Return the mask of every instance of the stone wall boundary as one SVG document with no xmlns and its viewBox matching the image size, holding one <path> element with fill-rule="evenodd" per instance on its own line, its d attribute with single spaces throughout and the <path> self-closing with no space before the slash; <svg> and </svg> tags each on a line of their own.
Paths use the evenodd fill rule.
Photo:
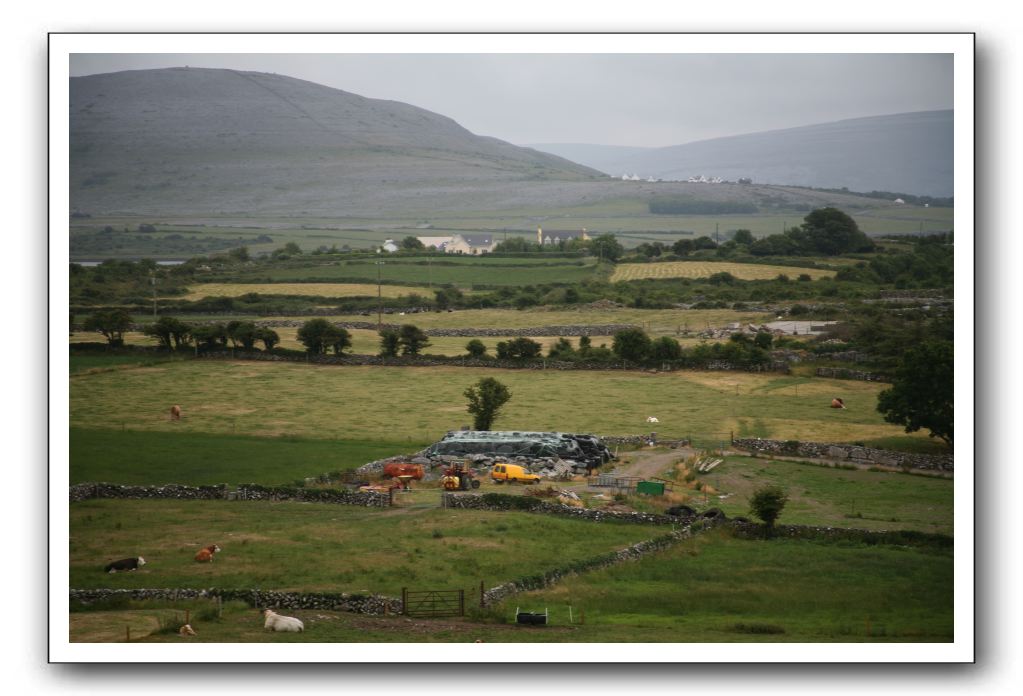
<svg viewBox="0 0 1023 696">
<path fill-rule="evenodd" d="M 184 588 L 156 588 L 152 589 L 69 589 L 69 599 L 87 604 L 114 598 L 127 598 L 133 600 L 157 600 L 170 601 L 219 598 L 224 601 L 241 601 L 257 609 L 269 608 L 278 609 L 316 609 L 380 615 L 391 613 L 396 614 L 401 613 L 402 599 L 387 596 L 340 593 L 299 593 L 252 589 L 240 589 L 236 590 L 213 588 L 204 589 Z"/>
<path fill-rule="evenodd" d="M 523 577 L 497 586 L 483 592 L 481 602 L 484 607 L 500 602 L 512 595 L 521 592 L 547 588 L 556 584 L 567 576 L 595 570 L 640 558 L 646 555 L 666 548 L 680 541 L 691 537 L 693 532 L 687 527 L 668 534 L 634 544 L 626 548 L 573 563 L 536 575 Z"/>
<path fill-rule="evenodd" d="M 815 376 L 836 379 L 891 383 L 891 378 L 883 374 L 845 368 L 829 367 L 816 367 Z"/>
<path fill-rule="evenodd" d="M 872 465 L 946 472 L 954 471 L 954 455 L 930 455 L 892 451 L 856 445 L 812 442 L 772 440 L 753 438 L 732 439 L 732 447 L 752 452 L 786 456 L 829 459 L 853 464 Z"/>
<path fill-rule="evenodd" d="M 382 493 L 332 489 L 285 487 L 270 487 L 253 484 L 240 484 L 236 490 L 229 490 L 225 484 L 198 487 L 170 484 L 159 486 L 137 486 L 102 483 L 79 483 L 69 487 L 69 503 L 102 498 L 138 499 L 221 500 L 265 500 L 275 502 L 292 500 L 302 502 L 355 505 L 370 507 L 390 507 L 390 496 Z"/>
</svg>

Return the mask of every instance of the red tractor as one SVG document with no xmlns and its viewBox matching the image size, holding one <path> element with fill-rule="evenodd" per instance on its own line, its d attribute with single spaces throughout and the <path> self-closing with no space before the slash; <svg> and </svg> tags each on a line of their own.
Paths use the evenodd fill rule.
<svg viewBox="0 0 1023 696">
<path fill-rule="evenodd" d="M 473 470 L 466 464 L 462 464 L 454 463 L 445 470 L 441 480 L 444 490 L 466 490 L 479 488 L 480 482 L 475 477 Z"/>
</svg>

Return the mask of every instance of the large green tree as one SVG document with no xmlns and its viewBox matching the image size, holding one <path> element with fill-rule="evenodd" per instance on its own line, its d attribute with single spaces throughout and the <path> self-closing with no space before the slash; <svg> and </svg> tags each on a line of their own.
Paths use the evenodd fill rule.
<svg viewBox="0 0 1023 696">
<path fill-rule="evenodd" d="M 814 250 L 822 254 L 833 255 L 850 252 L 871 251 L 874 247 L 873 242 L 861 231 L 853 218 L 837 208 L 827 207 L 814 210 L 805 217 L 802 228 L 807 240 Z"/>
<path fill-rule="evenodd" d="M 332 349 L 336 355 L 340 355 L 344 349 L 351 346 L 351 337 L 347 330 L 333 325 L 325 319 L 318 318 L 307 321 L 299 329 L 297 335 L 298 340 L 306 347 L 307 352 L 316 355 L 324 354 Z"/>
<path fill-rule="evenodd" d="M 96 331 L 105 336 L 110 346 L 122 346 L 124 342 L 123 335 L 132 325 L 132 319 L 129 313 L 123 309 L 116 308 L 94 311 L 85 321 L 83 327 L 86 331 Z"/>
<path fill-rule="evenodd" d="M 397 357 L 400 346 L 400 336 L 397 330 L 388 328 L 386 329 L 381 329 L 378 334 L 380 337 L 380 350 L 379 355 L 382 357 Z"/>
<path fill-rule="evenodd" d="M 467 411 L 474 417 L 474 430 L 489 430 L 496 419 L 501 408 L 512 396 L 507 387 L 495 379 L 489 377 L 481 379 L 474 385 L 465 390 L 464 395 L 468 400 Z"/>
<path fill-rule="evenodd" d="M 618 260 L 624 253 L 624 247 L 619 243 L 614 235 L 608 233 L 597 236 L 589 242 L 589 252 L 591 256 L 595 256 L 601 259 L 613 262 Z"/>
<path fill-rule="evenodd" d="M 407 324 L 400 327 L 399 334 L 399 341 L 402 355 L 408 355 L 415 356 L 419 355 L 422 350 L 430 345 L 428 336 L 420 329 L 416 325 Z"/>
<path fill-rule="evenodd" d="M 954 381 L 953 344 L 949 341 L 929 341 L 907 351 L 893 378 L 892 386 L 879 394 L 877 410 L 883 414 L 886 421 L 904 426 L 906 432 L 913 432 L 925 427 L 930 432 L 930 436 L 940 438 L 951 448 L 953 444 L 953 419 Z"/>
<path fill-rule="evenodd" d="M 642 329 L 634 328 L 616 332 L 613 337 L 612 350 L 619 358 L 634 362 L 641 362 L 648 358 L 652 347 L 652 340 Z"/>
<path fill-rule="evenodd" d="M 143 328 L 142 332 L 146 335 L 157 339 L 160 346 L 169 349 L 178 349 L 189 344 L 191 336 L 191 326 L 173 317 L 165 316 Z"/>
</svg>

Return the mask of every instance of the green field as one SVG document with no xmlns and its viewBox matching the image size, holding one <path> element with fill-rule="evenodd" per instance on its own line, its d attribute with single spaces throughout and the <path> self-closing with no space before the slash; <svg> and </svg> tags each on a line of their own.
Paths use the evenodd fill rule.
<svg viewBox="0 0 1023 696">
<path fill-rule="evenodd" d="M 162 619 L 172 630 L 184 622 L 184 610 L 190 607 L 196 642 L 470 642 L 773 642 L 946 642 L 953 639 L 951 557 L 947 551 L 901 547 L 868 547 L 781 540 L 767 542 L 743 541 L 713 532 L 633 562 L 565 579 L 562 583 L 543 591 L 516 595 L 500 605 L 481 611 L 472 609 L 467 619 L 409 620 L 403 617 L 378 617 L 323 611 L 292 611 L 306 623 L 305 633 L 266 635 L 257 610 L 238 603 L 227 603 L 220 619 L 208 603 L 128 603 L 146 609 L 72 612 L 72 639 L 99 642 L 124 640 L 125 625 L 133 625 L 133 637 L 158 628 Z M 549 626 L 529 627 L 513 625 L 516 606 L 528 611 L 549 611 Z M 148 642 L 181 642 L 181 638 L 171 631 L 134 639 Z"/>
<path fill-rule="evenodd" d="M 248 274 L 257 279 L 278 282 L 308 281 L 329 282 L 337 280 L 375 283 L 378 279 L 390 283 L 420 284 L 427 290 L 431 284 L 437 286 L 448 284 L 467 289 L 477 285 L 500 286 L 517 286 L 552 283 L 577 283 L 593 278 L 597 267 L 594 259 L 582 260 L 568 258 L 531 260 L 468 257 L 463 260 L 438 259 L 431 263 L 424 259 L 389 257 L 379 266 L 371 261 L 338 261 L 323 265 L 307 266 L 258 268 L 248 273 L 237 273 L 237 278 L 244 281 Z"/>
<path fill-rule="evenodd" d="M 457 232 L 482 232 L 535 239 L 536 226 L 563 229 L 587 229 L 591 236 L 612 232 L 626 248 L 653 241 L 672 243 L 676 240 L 726 234 L 735 229 L 750 229 L 756 237 L 778 233 L 802 220 L 808 211 L 783 210 L 745 215 L 650 215 L 646 201 L 638 198 L 607 199 L 590 205 L 522 210 L 464 212 L 431 218 L 432 229 L 415 229 L 421 218 L 384 215 L 378 218 L 293 218 L 209 216 L 159 222 L 157 233 L 141 234 L 136 231 L 139 224 L 155 223 L 152 218 L 103 216 L 69 226 L 72 259 L 133 258 L 185 258 L 232 246 L 246 245 L 252 253 L 271 252 L 292 241 L 307 252 L 330 246 L 371 249 L 389 239 L 400 240 L 407 236 L 444 236 Z M 946 232 L 953 229 L 953 208 L 878 205 L 862 199 L 866 207 L 837 206 L 848 212 L 866 234 L 913 234 L 921 232 Z M 110 224 L 117 232 L 105 236 L 98 232 Z M 256 241 L 262 234 L 272 238 L 272 242 Z M 181 235 L 181 239 L 165 239 L 173 235 Z M 821 206 L 831 197 L 824 194 Z"/>
<path fill-rule="evenodd" d="M 271 437 L 283 435 L 323 439 L 404 441 L 434 441 L 446 431 L 469 423 L 463 391 L 482 377 L 494 377 L 507 384 L 513 396 L 496 425 L 500 428 L 632 435 L 649 430 L 647 416 L 659 418 L 658 430 L 663 437 L 687 435 L 714 444 L 734 433 L 781 439 L 850 442 L 879 437 L 925 438 L 923 434 L 903 435 L 900 427 L 884 423 L 874 404 L 883 384 L 735 372 L 678 372 L 507 370 L 448 367 L 343 367 L 326 365 L 200 360 L 73 375 L 70 387 L 70 425 L 77 428 L 252 435 Z M 167 411 L 173 403 L 183 407 L 182 421 L 170 421 Z M 844 397 L 846 411 L 827 407 L 835 394 Z"/>
<path fill-rule="evenodd" d="M 776 642 L 949 641 L 953 638 L 953 584 L 951 552 L 897 547 L 846 546 L 804 541 L 743 541 L 713 532 L 641 560 L 578 576 L 547 590 L 516 596 L 494 612 L 506 617 L 515 606 L 552 607 L 560 623 L 565 623 L 568 605 L 577 613 L 585 610 L 586 628 L 580 627 L 569 640 L 582 642 L 590 631 L 605 637 L 590 640 L 661 641 L 683 642 L 762 641 Z"/>
<path fill-rule="evenodd" d="M 712 488 L 714 492 L 708 496 L 690 490 L 687 503 L 699 509 L 718 507 L 730 517 L 750 517 L 749 500 L 754 491 L 766 485 L 780 486 L 790 496 L 779 523 L 876 530 L 911 530 L 952 535 L 954 522 L 953 507 L 954 481 L 949 478 L 858 468 L 835 468 L 819 464 L 742 456 L 730 456 L 708 473 L 697 475 L 697 479 Z M 665 503 L 651 511 L 659 511 L 672 503 Z M 641 504 L 644 496 L 632 496 Z"/>
<path fill-rule="evenodd" d="M 195 433 L 152 432 L 129 430 L 87 430 L 72 427 L 70 431 L 70 483 L 103 482 L 130 485 L 159 485 L 169 483 L 201 485 L 254 483 L 264 485 L 282 485 L 325 473 L 356 468 L 367 462 L 403 453 L 418 451 L 429 442 L 334 440 L 301 438 L 288 436 L 272 437 Z"/>
<path fill-rule="evenodd" d="M 478 589 L 481 580 L 490 586 L 618 549 L 665 533 L 665 528 L 623 523 L 602 523 L 515 512 L 497 514 L 480 511 L 440 509 L 436 501 L 430 508 L 367 508 L 356 506 L 256 501 L 92 500 L 71 505 L 70 586 L 77 588 L 183 587 L 270 588 L 277 590 L 370 593 L 400 596 L 402 587 Z M 108 574 L 102 568 L 108 561 L 141 554 L 148 563 L 136 572 Z M 223 549 L 212 564 L 194 562 L 196 550 L 214 542 Z"/>
</svg>

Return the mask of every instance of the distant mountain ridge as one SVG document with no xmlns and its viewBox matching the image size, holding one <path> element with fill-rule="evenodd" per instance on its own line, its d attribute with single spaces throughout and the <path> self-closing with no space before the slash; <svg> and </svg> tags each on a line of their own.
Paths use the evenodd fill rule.
<svg viewBox="0 0 1023 696">
<path fill-rule="evenodd" d="M 827 123 L 706 140 L 668 147 L 641 149 L 637 152 L 622 151 L 620 157 L 608 146 L 591 146 L 580 144 L 545 144 L 530 147 L 568 158 L 613 176 L 633 173 L 643 178 L 680 179 L 703 175 L 734 181 L 746 176 L 762 184 L 807 186 L 821 188 L 847 188 L 854 191 L 884 190 L 931 196 L 953 196 L 953 110 L 940 110 L 856 118 Z"/>
<path fill-rule="evenodd" d="M 265 212 L 346 208 L 345 199 L 361 210 L 371 209 L 381 186 L 400 191 L 416 187 L 421 195 L 429 195 L 430 188 L 540 181 L 589 181 L 604 177 L 598 172 L 550 154 L 516 146 L 494 138 L 474 135 L 450 118 L 400 102 L 372 99 L 294 78 L 272 74 L 219 69 L 173 68 L 121 72 L 70 78 L 70 189 L 73 208 L 98 212 L 187 209 L 214 212 Z"/>
</svg>

